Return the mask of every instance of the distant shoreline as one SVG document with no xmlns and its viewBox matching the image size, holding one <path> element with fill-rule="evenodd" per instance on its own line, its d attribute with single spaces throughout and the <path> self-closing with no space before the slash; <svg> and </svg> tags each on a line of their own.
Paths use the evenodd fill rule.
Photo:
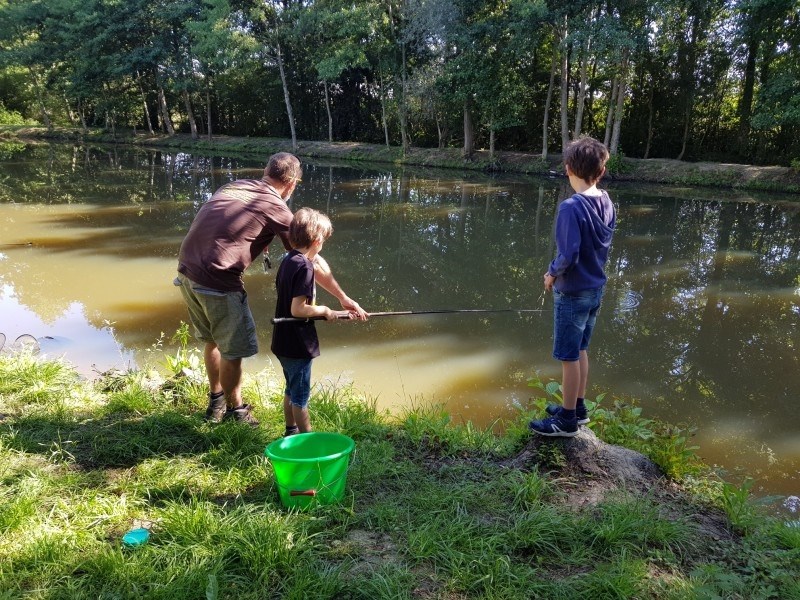
<svg viewBox="0 0 800 600">
<path fill-rule="evenodd" d="M 552 154 L 543 160 L 540 154 L 500 151 L 495 153 L 495 161 L 489 161 L 489 151 L 477 150 L 469 161 L 464 159 L 460 148 L 410 148 L 404 157 L 401 148 L 360 142 L 299 141 L 294 153 L 301 157 L 334 159 L 358 162 L 374 162 L 442 168 L 551 176 L 562 172 L 559 154 Z M 674 185 L 701 186 L 800 194 L 800 171 L 789 167 L 679 161 L 670 159 L 640 159 L 611 157 L 607 178 L 613 181 L 630 181 Z M 189 134 L 153 135 L 126 130 L 115 135 L 99 130 L 91 130 L 87 133 L 71 128 L 56 128 L 49 130 L 43 127 L 0 126 L 0 139 L 73 141 L 122 144 L 163 149 L 176 149 L 231 154 L 264 155 L 279 151 L 293 151 L 289 139 L 271 138 L 219 136 L 192 138 Z"/>
</svg>

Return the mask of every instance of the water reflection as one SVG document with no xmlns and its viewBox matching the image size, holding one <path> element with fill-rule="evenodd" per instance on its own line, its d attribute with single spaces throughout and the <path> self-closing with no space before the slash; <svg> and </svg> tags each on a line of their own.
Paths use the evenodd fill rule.
<svg viewBox="0 0 800 600">
<path fill-rule="evenodd" d="M 39 354 L 43 358 L 56 360 L 64 358 L 86 377 L 114 368 L 134 366 L 134 353 L 123 348 L 114 336 L 113 328 L 108 324 L 98 327 L 90 323 L 84 306 L 78 302 L 71 302 L 59 312 L 52 312 L 45 322 L 40 314 L 21 303 L 13 286 L 0 280 L 0 304 L 3 316 L 0 328 L 8 341 L 15 340 L 5 345 L 5 351 L 25 350 Z"/>
<path fill-rule="evenodd" d="M 605 391 L 639 398 L 648 415 L 696 425 L 703 457 L 731 469 L 745 467 L 773 491 L 798 492 L 800 414 L 793 407 L 800 380 L 797 349 L 800 314 L 800 204 L 737 194 L 736 201 L 718 201 L 716 191 L 616 185 L 611 191 L 619 206 L 619 228 L 610 259 L 607 298 L 593 347 L 592 394 Z M 71 360 L 97 363 L 99 358 L 143 362 L 160 332 L 173 333 L 186 311 L 172 285 L 178 246 L 197 209 L 220 184 L 238 177 L 259 177 L 264 161 L 145 152 L 50 146 L 19 150 L 9 162 L 0 164 L 0 277 L 7 290 L 0 299 L 1 329 L 23 309 L 48 325 L 31 333 L 52 337 Z M 563 180 L 543 181 L 520 177 L 489 178 L 475 173 L 458 179 L 452 172 L 374 170 L 323 164 L 304 164 L 305 174 L 292 206 L 310 206 L 330 213 L 336 231 L 324 250 L 344 288 L 370 311 L 488 308 L 537 308 L 542 276 L 553 254 L 552 227 L 558 200 L 568 194 Z M 544 379 L 560 377 L 560 365 L 550 357 L 552 328 L 549 297 L 543 314 L 442 315 L 376 319 L 367 323 L 320 324 L 322 355 L 315 365 L 315 377 L 351 382 L 390 408 L 427 400 L 443 401 L 455 416 L 487 424 L 528 407 L 532 392 L 525 380 L 536 370 Z M 269 347 L 268 320 L 274 308 L 274 271 L 265 275 L 257 263 L 245 276 L 263 348 Z M 100 350 L 88 345 L 89 329 L 120 344 Z M 251 372 L 271 367 L 268 351 L 245 363 Z M 82 331 L 71 330 L 66 317 L 82 324 Z M 283 251 L 270 249 L 274 265 Z"/>
</svg>

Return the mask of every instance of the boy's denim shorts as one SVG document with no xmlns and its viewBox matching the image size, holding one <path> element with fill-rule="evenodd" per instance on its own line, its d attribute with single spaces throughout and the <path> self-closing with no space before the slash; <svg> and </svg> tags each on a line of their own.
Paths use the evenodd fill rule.
<svg viewBox="0 0 800 600">
<path fill-rule="evenodd" d="M 562 293 L 554 290 L 554 338 L 553 357 L 560 361 L 578 361 L 580 351 L 588 348 L 605 288 L 570 293 Z"/>
<path fill-rule="evenodd" d="M 194 330 L 194 337 L 203 342 L 217 344 L 222 358 L 232 360 L 253 356 L 259 351 L 256 333 L 256 326 L 247 301 L 247 293 L 238 291 L 226 292 L 204 287 L 179 274 L 174 281 L 175 285 L 180 286 L 182 294 L 188 308 L 189 318 Z"/>
<path fill-rule="evenodd" d="M 277 358 L 281 364 L 286 381 L 285 394 L 289 396 L 291 404 L 301 409 L 306 409 L 310 397 L 311 383 L 311 367 L 312 359 L 308 358 L 290 358 L 278 356 Z"/>
</svg>

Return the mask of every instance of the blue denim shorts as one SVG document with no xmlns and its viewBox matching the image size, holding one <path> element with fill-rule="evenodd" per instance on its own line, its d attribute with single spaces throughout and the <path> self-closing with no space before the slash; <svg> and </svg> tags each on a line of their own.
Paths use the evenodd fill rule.
<svg viewBox="0 0 800 600">
<path fill-rule="evenodd" d="M 554 290 L 554 338 L 553 357 L 560 361 L 578 361 L 580 351 L 588 348 L 605 288 L 570 293 L 562 293 Z"/>
<path fill-rule="evenodd" d="M 286 380 L 285 395 L 289 396 L 291 404 L 301 409 L 306 409 L 310 397 L 311 383 L 311 367 L 312 359 L 308 358 L 290 358 L 278 356 Z"/>
</svg>

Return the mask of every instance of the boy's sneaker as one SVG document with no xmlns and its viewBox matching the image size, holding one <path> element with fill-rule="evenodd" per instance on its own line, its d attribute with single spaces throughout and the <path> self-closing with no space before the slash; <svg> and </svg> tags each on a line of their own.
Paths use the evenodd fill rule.
<svg viewBox="0 0 800 600">
<path fill-rule="evenodd" d="M 586 407 L 582 406 L 583 407 L 576 407 L 576 416 L 578 425 L 584 425 L 589 423 L 590 421 Z M 559 414 L 562 408 L 562 406 L 554 404 L 548 404 L 545 409 L 546 413 L 551 416 L 555 416 Z"/>
<path fill-rule="evenodd" d="M 209 402 L 205 415 L 204 420 L 213 423 L 220 423 L 225 418 L 227 409 L 224 393 L 215 398 L 211 393 L 208 394 Z"/>
<path fill-rule="evenodd" d="M 252 414 L 252 407 L 248 404 L 243 404 L 236 408 L 227 410 L 224 417 L 226 419 L 232 418 L 238 422 L 245 423 L 253 427 L 259 427 L 259 422 Z"/>
<path fill-rule="evenodd" d="M 577 419 L 568 420 L 561 417 L 560 413 L 557 415 L 540 420 L 530 421 L 529 428 L 532 432 L 540 435 L 556 437 L 573 437 L 577 435 L 578 431 L 578 426 Z"/>
</svg>

